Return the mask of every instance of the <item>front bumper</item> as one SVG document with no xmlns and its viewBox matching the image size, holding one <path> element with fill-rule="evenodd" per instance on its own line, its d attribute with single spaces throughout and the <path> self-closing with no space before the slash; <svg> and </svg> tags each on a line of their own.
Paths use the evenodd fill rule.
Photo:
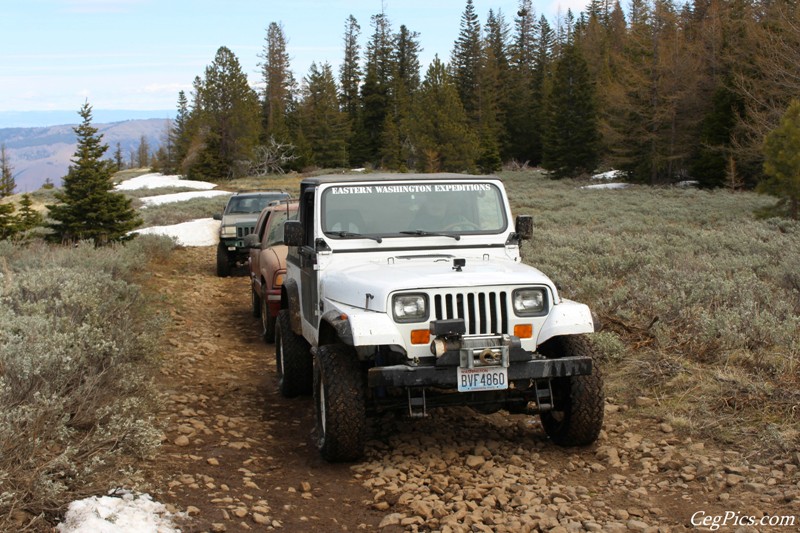
<svg viewBox="0 0 800 533">
<path fill-rule="evenodd" d="M 458 383 L 457 374 L 457 366 L 425 366 L 394 365 L 388 366 L 373 367 L 368 370 L 368 386 L 372 388 L 377 387 L 425 387 L 456 388 Z M 574 356 L 555 359 L 535 359 L 527 361 L 517 362 L 512 361 L 508 367 L 508 376 L 509 382 L 524 380 L 535 380 L 584 375 L 591 375 L 593 366 L 593 361 L 591 357 Z"/>
</svg>

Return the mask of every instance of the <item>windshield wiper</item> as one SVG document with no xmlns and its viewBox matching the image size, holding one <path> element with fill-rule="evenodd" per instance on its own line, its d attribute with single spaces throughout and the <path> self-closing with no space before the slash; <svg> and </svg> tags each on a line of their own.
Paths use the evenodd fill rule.
<svg viewBox="0 0 800 533">
<path fill-rule="evenodd" d="M 459 241 L 461 236 L 457 234 L 448 233 L 432 232 L 427 231 L 417 229 L 419 230 L 402 231 L 398 233 L 409 235 L 424 236 L 436 236 L 449 237 Z"/>
<path fill-rule="evenodd" d="M 345 231 L 340 231 L 338 232 L 329 232 L 332 234 L 337 236 L 341 238 L 366 238 L 374 240 L 378 243 L 382 243 L 382 237 L 378 236 L 370 235 L 366 235 L 358 233 Z"/>
</svg>

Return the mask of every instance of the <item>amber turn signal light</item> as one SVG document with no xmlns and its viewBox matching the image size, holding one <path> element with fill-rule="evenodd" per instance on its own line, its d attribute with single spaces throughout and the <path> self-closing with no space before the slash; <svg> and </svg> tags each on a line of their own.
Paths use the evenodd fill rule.
<svg viewBox="0 0 800 533">
<path fill-rule="evenodd" d="M 519 338 L 532 338 L 533 334 L 533 326 L 530 324 L 521 324 L 514 327 L 514 335 Z"/>
<path fill-rule="evenodd" d="M 411 330 L 411 343 L 416 345 L 421 344 L 430 344 L 430 331 L 426 329 L 427 330 Z"/>
</svg>

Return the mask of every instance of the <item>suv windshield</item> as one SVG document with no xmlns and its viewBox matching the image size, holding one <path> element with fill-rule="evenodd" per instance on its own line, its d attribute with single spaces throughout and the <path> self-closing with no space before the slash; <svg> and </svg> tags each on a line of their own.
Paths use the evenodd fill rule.
<svg viewBox="0 0 800 533">
<path fill-rule="evenodd" d="M 332 237 L 351 238 L 363 235 L 379 235 L 383 237 L 436 234 L 490 234 L 501 233 L 506 229 L 507 223 L 502 194 L 494 184 L 483 182 L 448 182 L 441 183 L 405 183 L 338 185 L 325 190 L 322 197 L 322 223 L 324 232 Z"/>
<path fill-rule="evenodd" d="M 235 196 L 230 199 L 226 209 L 225 214 L 246 214 L 259 213 L 273 201 L 286 199 L 290 196 L 286 193 L 273 193 L 271 194 L 241 196 Z"/>
</svg>

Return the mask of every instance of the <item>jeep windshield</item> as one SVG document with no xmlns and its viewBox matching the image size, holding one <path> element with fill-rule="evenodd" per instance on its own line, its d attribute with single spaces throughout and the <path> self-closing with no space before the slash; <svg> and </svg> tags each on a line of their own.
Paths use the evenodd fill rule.
<svg viewBox="0 0 800 533">
<path fill-rule="evenodd" d="M 461 235 L 502 233 L 507 227 L 506 212 L 502 194 L 494 184 L 486 182 L 468 182 L 448 181 L 413 183 L 408 182 L 366 183 L 337 185 L 327 188 L 322 194 L 322 227 L 327 236 L 338 239 L 417 236 L 424 237 L 444 236 L 456 238 Z"/>
</svg>

